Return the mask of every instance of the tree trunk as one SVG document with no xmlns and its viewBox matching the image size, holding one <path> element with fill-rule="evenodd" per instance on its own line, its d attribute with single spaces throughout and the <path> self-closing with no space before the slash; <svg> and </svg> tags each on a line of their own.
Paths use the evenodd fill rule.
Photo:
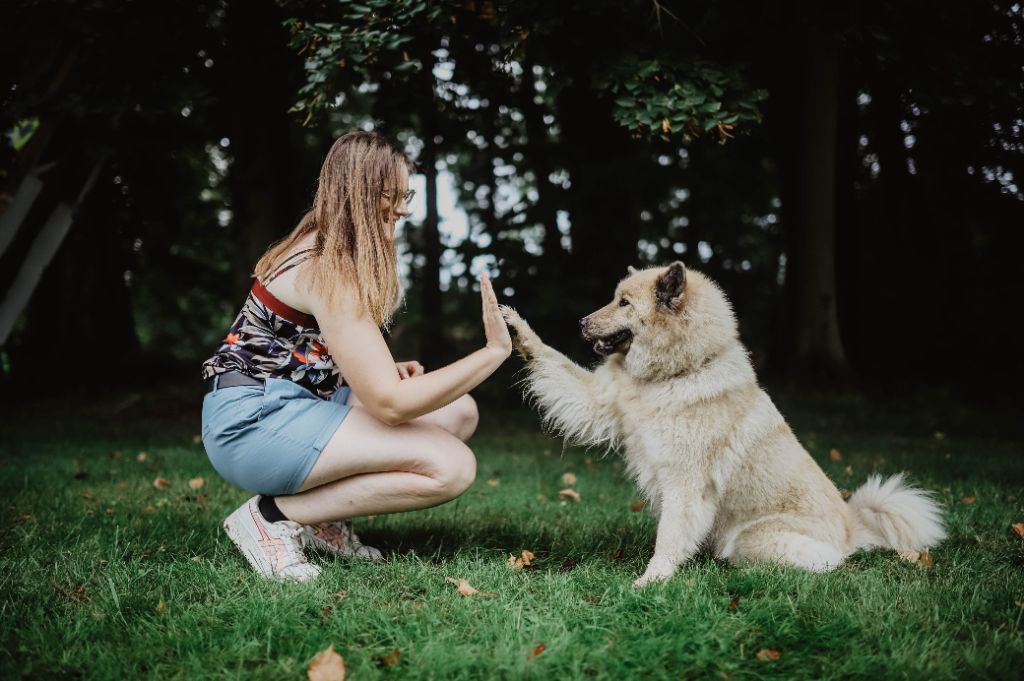
<svg viewBox="0 0 1024 681">
<path fill-rule="evenodd" d="M 427 119 L 424 128 L 424 143 L 421 167 L 425 177 L 426 189 L 426 216 L 421 226 L 423 251 L 425 262 L 422 272 L 420 354 L 422 363 L 429 368 L 436 368 L 444 355 L 443 313 L 440 285 L 440 269 L 441 247 L 439 223 L 437 180 L 437 146 L 434 140 L 435 131 L 432 120 Z"/>
<path fill-rule="evenodd" d="M 813 35 L 807 40 L 800 104 L 796 122 L 799 126 L 792 187 L 795 193 L 784 202 L 790 238 L 790 281 L 795 290 L 795 357 L 797 370 L 814 378 L 833 378 L 845 376 L 849 371 L 838 325 L 836 286 L 836 185 L 839 60 L 838 46 L 829 38 Z"/>
</svg>

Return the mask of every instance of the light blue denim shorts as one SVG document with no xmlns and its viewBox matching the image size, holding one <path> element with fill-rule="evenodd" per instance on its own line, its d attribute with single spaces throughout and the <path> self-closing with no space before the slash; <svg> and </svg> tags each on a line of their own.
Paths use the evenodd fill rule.
<svg viewBox="0 0 1024 681">
<path fill-rule="evenodd" d="M 275 495 L 292 494 L 298 491 L 325 446 L 351 409 L 346 403 L 350 392 L 348 387 L 340 387 L 328 401 L 288 379 L 267 379 L 263 385 L 250 385 L 219 388 L 204 395 L 202 414 L 202 439 L 212 465 L 223 478 L 233 485 L 258 494 Z"/>
</svg>

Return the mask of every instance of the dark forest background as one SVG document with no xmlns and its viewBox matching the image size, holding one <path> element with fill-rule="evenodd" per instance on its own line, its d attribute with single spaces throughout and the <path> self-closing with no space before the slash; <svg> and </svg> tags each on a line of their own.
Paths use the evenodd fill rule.
<svg viewBox="0 0 1024 681">
<path fill-rule="evenodd" d="M 196 377 L 243 301 L 252 265 L 270 242 L 290 231 L 313 198 L 320 163 L 334 138 L 352 129 L 374 129 L 396 140 L 417 163 L 426 200 L 403 228 L 402 253 L 409 284 L 406 306 L 391 333 L 397 358 L 420 357 L 429 369 L 465 353 L 482 340 L 476 277 L 486 268 L 505 301 L 517 307 L 551 343 L 585 362 L 594 358 L 577 336 L 577 319 L 605 303 L 626 267 L 682 261 L 713 276 L 734 300 L 745 341 L 768 380 L 838 389 L 946 389 L 976 396 L 1013 395 L 1024 372 L 1017 321 L 1024 292 L 1024 9 L 1015 2 L 923 3 L 870 0 L 835 10 L 824 4 L 574 0 L 560 2 L 227 0 L 173 3 L 49 0 L 5 4 L 0 37 L 0 211 L 0 356 L 4 388 Z M 470 226 L 465 239 L 440 230 L 437 183 L 450 177 Z"/>
</svg>

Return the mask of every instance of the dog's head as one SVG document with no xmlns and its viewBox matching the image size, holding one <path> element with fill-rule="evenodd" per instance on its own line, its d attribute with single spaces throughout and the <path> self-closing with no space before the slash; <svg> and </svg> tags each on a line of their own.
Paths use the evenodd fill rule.
<svg viewBox="0 0 1024 681">
<path fill-rule="evenodd" d="M 714 283 L 698 272 L 686 269 L 683 263 L 677 261 L 668 266 L 641 270 L 629 268 L 629 275 L 620 282 L 610 303 L 580 320 L 582 336 L 602 356 L 621 355 L 629 372 L 638 378 L 650 379 L 677 375 L 698 366 L 737 339 L 736 324 L 731 308 L 724 295 Z"/>
</svg>

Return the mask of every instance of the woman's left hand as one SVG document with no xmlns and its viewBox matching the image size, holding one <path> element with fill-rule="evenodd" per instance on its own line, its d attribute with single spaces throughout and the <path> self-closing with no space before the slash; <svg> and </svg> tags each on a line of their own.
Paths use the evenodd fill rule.
<svg viewBox="0 0 1024 681">
<path fill-rule="evenodd" d="M 396 367 L 399 375 L 402 380 L 417 376 L 423 375 L 425 371 L 422 365 L 418 362 L 414 360 L 412 361 L 396 362 Z"/>
</svg>

